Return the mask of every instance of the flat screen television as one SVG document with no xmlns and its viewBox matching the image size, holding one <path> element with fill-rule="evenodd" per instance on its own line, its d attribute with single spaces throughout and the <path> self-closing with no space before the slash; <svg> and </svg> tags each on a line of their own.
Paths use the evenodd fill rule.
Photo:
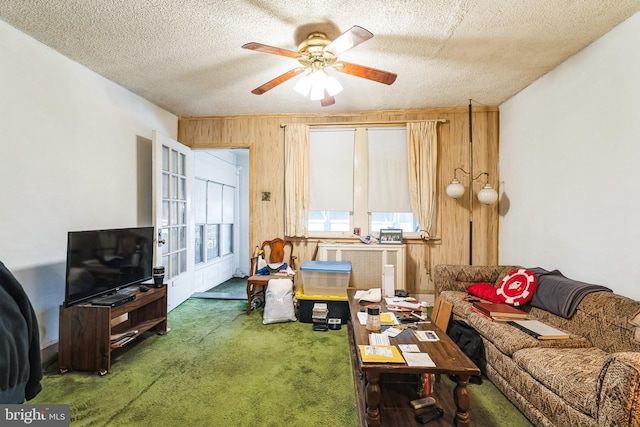
<svg viewBox="0 0 640 427">
<path fill-rule="evenodd" d="M 137 228 L 127 228 L 68 232 L 65 295 L 64 307 L 84 302 L 103 295 L 114 293 L 122 288 L 144 282 L 152 278 L 153 252 L 153 227 L 139 227 Z"/>
</svg>

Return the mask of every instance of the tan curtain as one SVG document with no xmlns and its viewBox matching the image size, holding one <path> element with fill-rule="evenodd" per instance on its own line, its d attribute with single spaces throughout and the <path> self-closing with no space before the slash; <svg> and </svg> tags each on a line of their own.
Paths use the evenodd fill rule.
<svg viewBox="0 0 640 427">
<path fill-rule="evenodd" d="M 437 126 L 440 121 L 407 122 L 408 164 L 409 184 L 411 209 L 420 226 L 420 235 L 422 239 L 427 240 L 431 238 L 433 234 L 432 228 L 436 202 L 436 176 L 437 154 Z"/>
<path fill-rule="evenodd" d="M 307 237 L 308 231 L 309 187 L 309 129 L 307 125 L 291 124 L 285 127 L 285 237 Z"/>
</svg>

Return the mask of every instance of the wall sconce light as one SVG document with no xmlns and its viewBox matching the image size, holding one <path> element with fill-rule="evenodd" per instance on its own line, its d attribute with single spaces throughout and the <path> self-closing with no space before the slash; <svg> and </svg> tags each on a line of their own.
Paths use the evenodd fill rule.
<svg viewBox="0 0 640 427">
<path fill-rule="evenodd" d="M 478 192 L 477 197 L 480 202 L 489 206 L 498 200 L 498 194 L 496 190 L 492 188 L 488 181 L 489 174 L 487 172 L 483 172 L 474 177 L 473 176 L 473 151 L 472 147 L 473 143 L 472 122 L 472 100 L 469 100 L 468 112 L 469 128 L 469 163 L 470 171 L 468 172 L 462 168 L 459 167 L 454 169 L 454 177 L 450 184 L 446 187 L 446 194 L 452 198 L 457 199 L 463 196 L 465 191 L 464 187 L 457 178 L 456 172 L 459 170 L 470 177 L 470 192 L 472 193 L 473 182 L 477 180 L 483 175 L 485 178 L 485 186 Z M 469 209 L 471 213 L 473 209 L 473 197 L 471 193 L 469 197 L 470 203 Z"/>
<path fill-rule="evenodd" d="M 454 168 L 454 177 L 446 189 L 446 193 L 450 198 L 458 199 L 464 195 L 465 189 L 458 179 L 456 174 L 458 170 L 472 178 L 469 186 L 472 186 L 473 182 L 484 176 L 485 178 L 485 186 L 478 192 L 477 197 L 480 202 L 484 204 L 490 205 L 494 203 L 498 200 L 498 193 L 488 182 L 489 173 L 483 172 L 474 177 L 471 177 L 471 174 L 462 168 Z"/>
</svg>

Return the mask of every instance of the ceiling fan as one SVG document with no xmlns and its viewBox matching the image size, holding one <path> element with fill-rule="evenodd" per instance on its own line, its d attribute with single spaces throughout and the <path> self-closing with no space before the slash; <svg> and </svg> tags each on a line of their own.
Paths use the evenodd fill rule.
<svg viewBox="0 0 640 427">
<path fill-rule="evenodd" d="M 312 32 L 307 37 L 298 47 L 297 52 L 253 42 L 245 44 L 242 48 L 296 59 L 302 65 L 282 74 L 251 91 L 253 94 L 260 95 L 309 69 L 311 71 L 296 86 L 295 90 L 304 95 L 311 93 L 311 100 L 320 100 L 323 107 L 331 105 L 335 103 L 334 95 L 340 91 L 342 87 L 337 80 L 327 74 L 325 69 L 332 68 L 337 71 L 389 85 L 396 81 L 396 74 L 364 66 L 337 60 L 339 55 L 373 37 L 372 33 L 359 26 L 354 26 L 332 41 L 322 32 Z"/>
</svg>

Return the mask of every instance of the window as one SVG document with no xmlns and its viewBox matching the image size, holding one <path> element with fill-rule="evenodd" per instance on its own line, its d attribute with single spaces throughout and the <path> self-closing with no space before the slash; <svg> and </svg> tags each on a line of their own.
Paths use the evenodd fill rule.
<svg viewBox="0 0 640 427">
<path fill-rule="evenodd" d="M 228 254 L 233 253 L 233 226 L 235 215 L 235 188 L 227 185 L 201 179 L 196 179 L 194 202 L 195 230 L 195 264 L 203 263 Z"/>
<path fill-rule="evenodd" d="M 353 128 L 312 129 L 309 133 L 309 207 L 308 228 L 310 235 L 321 237 L 325 236 L 352 235 L 354 228 L 360 228 L 362 235 L 379 232 L 380 228 L 401 228 L 407 238 L 416 232 L 418 227 L 410 207 L 407 165 L 407 142 L 406 127 L 359 127 Z"/>
</svg>

